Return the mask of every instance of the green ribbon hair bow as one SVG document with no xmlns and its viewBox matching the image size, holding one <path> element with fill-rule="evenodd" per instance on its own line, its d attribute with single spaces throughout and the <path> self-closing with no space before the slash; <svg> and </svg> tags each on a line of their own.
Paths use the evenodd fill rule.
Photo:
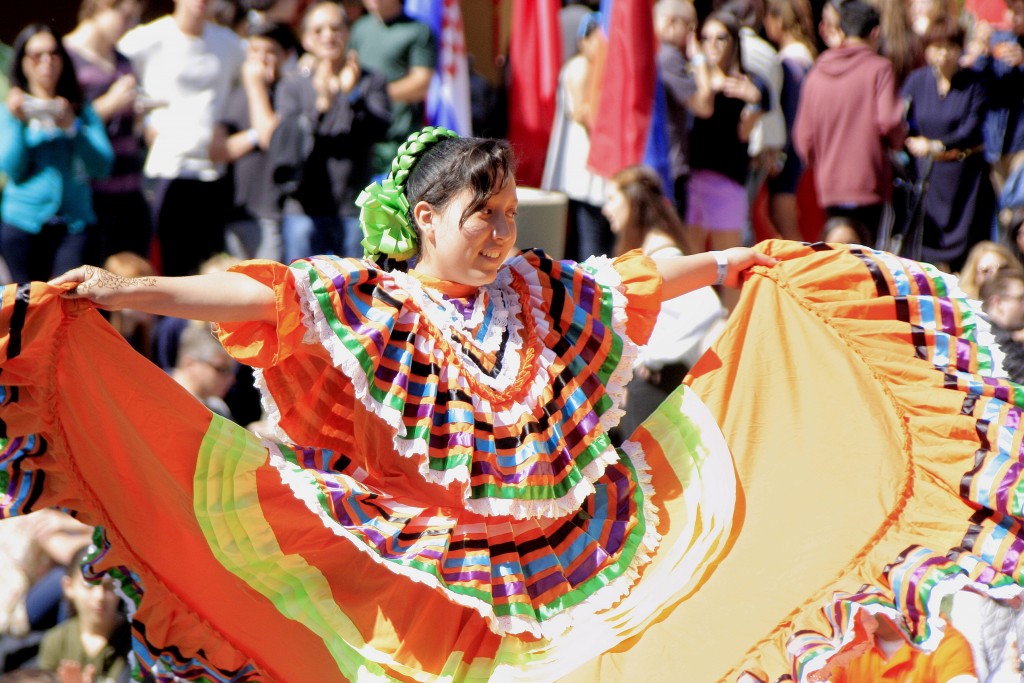
<svg viewBox="0 0 1024 683">
<path fill-rule="evenodd" d="M 430 147 L 444 137 L 459 137 L 455 132 L 445 128 L 428 126 L 410 135 L 397 151 L 389 177 L 380 183 L 373 183 L 364 189 L 355 202 L 360 208 L 360 221 L 364 237 L 361 243 L 367 258 L 376 258 L 379 254 L 398 261 L 408 260 L 418 252 L 418 236 L 409 216 L 409 203 L 404 193 L 406 180 L 421 155 Z"/>
<path fill-rule="evenodd" d="M 381 254 L 398 261 L 404 261 L 415 255 L 418 249 L 418 236 L 409 219 L 409 204 L 402 187 L 396 186 L 393 180 L 389 178 L 380 183 L 374 183 L 365 188 L 357 198 L 356 203 L 360 208 L 360 221 L 364 236 L 361 243 L 368 258 Z"/>
</svg>

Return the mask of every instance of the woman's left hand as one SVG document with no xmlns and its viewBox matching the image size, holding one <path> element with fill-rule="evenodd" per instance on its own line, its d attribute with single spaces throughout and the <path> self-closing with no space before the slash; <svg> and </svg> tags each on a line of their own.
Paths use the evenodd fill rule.
<svg viewBox="0 0 1024 683">
<path fill-rule="evenodd" d="M 724 282 L 725 287 L 740 287 L 743 273 L 755 266 L 765 266 L 770 267 L 778 263 L 778 259 L 748 247 L 735 247 L 724 250 L 728 264 L 728 272 Z"/>
<path fill-rule="evenodd" d="M 755 105 L 760 103 L 761 99 L 761 92 L 753 82 L 745 75 L 731 75 L 724 78 L 722 92 L 728 97 L 741 100 L 749 104 Z"/>
<path fill-rule="evenodd" d="M 906 138 L 905 145 L 910 154 L 915 157 L 922 158 L 928 156 L 932 153 L 932 141 L 922 136 L 914 136 Z"/>
</svg>

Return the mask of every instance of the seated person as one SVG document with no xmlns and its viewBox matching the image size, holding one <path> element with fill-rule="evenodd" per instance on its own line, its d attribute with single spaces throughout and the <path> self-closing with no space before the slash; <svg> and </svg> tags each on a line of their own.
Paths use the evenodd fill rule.
<svg viewBox="0 0 1024 683">
<path fill-rule="evenodd" d="M 1004 353 L 1003 367 L 1010 379 L 1018 383 L 1024 382 L 1024 272 L 1016 269 L 1008 268 L 998 271 L 982 285 L 981 292 L 982 308 L 989 318 L 997 344 Z"/>
<path fill-rule="evenodd" d="M 88 583 L 82 574 L 82 566 L 91 546 L 87 546 L 76 553 L 63 580 L 64 593 L 76 612 L 74 616 L 50 630 L 44 636 L 40 646 L 38 661 L 39 668 L 48 671 L 56 671 L 62 680 L 87 680 L 96 683 L 116 682 L 128 667 L 127 656 L 131 649 L 130 628 L 120 609 L 120 601 L 109 578 L 97 584 Z"/>
<path fill-rule="evenodd" d="M 231 411 L 223 399 L 235 382 L 236 363 L 224 349 L 213 334 L 209 324 L 191 320 L 181 334 L 177 362 L 170 374 L 176 381 L 202 402 L 212 411 L 224 417 L 232 419 Z"/>
</svg>

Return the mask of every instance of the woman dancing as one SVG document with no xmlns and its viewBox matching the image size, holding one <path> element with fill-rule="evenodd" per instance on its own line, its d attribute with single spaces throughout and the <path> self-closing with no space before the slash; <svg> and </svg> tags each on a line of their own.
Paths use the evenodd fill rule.
<svg viewBox="0 0 1024 683">
<path fill-rule="evenodd" d="M 638 349 L 649 334 L 661 301 L 709 284 L 737 285 L 743 270 L 775 261 L 746 247 L 691 256 L 596 258 L 584 265 L 554 261 L 537 252 L 515 253 L 517 198 L 511 149 L 502 141 L 460 138 L 443 129 L 426 129 L 403 145 L 387 182 L 369 187 L 360 200 L 368 253 L 393 259 L 417 258 L 410 272 L 382 270 L 369 261 L 324 257 L 294 263 L 248 262 L 228 273 L 172 278 L 121 278 L 87 265 L 52 281 L 72 301 L 218 322 L 225 347 L 238 359 L 256 366 L 279 440 L 327 450 L 273 444 L 271 458 L 253 438 L 241 449 L 261 449 L 256 479 L 280 469 L 275 494 L 262 483 L 243 493 L 236 455 L 203 459 L 203 475 L 185 488 L 232 488 L 192 522 L 216 548 L 217 565 L 192 565 L 187 574 L 204 584 L 227 571 L 306 625 L 302 657 L 272 645 L 280 630 L 227 639 L 264 618 L 241 608 L 221 589 L 201 606 L 207 588 L 183 587 L 156 545 L 147 550 L 109 523 L 110 549 L 101 566 L 128 564 L 146 598 L 172 584 L 190 608 L 152 613 L 154 602 L 140 601 L 134 631 L 156 675 L 218 675 L 228 679 L 317 680 L 457 672 L 457 677 L 520 675 L 539 681 L 560 675 L 626 637 L 613 625 L 595 629 L 594 613 L 614 605 L 647 619 L 678 590 L 634 605 L 624 598 L 659 544 L 658 519 L 664 537 L 672 509 L 685 510 L 680 473 L 665 467 L 665 489 L 678 498 L 651 499 L 651 475 L 641 450 L 624 457 L 611 446 L 607 432 L 620 418 L 619 402 Z M 224 512 L 252 494 L 262 501 L 259 528 L 224 523 Z M 201 440 L 212 448 L 248 436 L 215 418 Z M 146 560 L 144 569 L 121 553 L 123 543 Z M 729 457 L 719 437 L 704 437 L 719 457 Z M 179 635 L 203 633 L 190 650 Z"/>
<path fill-rule="evenodd" d="M 934 648 L 942 636 L 941 598 L 965 587 L 1002 599 L 1019 595 L 1023 544 L 1019 421 L 1024 397 L 1001 371 L 987 326 L 951 281 L 931 267 L 861 248 L 775 242 L 716 255 L 595 258 L 581 265 L 514 250 L 515 181 L 508 148 L 501 142 L 459 139 L 430 128 L 404 146 L 388 180 L 361 196 L 367 251 L 400 259 L 419 253 L 412 271 L 385 270 L 368 261 L 319 257 L 286 265 L 255 261 L 210 278 L 118 279 L 97 269 L 79 268 L 54 282 L 6 287 L 0 300 L 0 425 L 7 437 L 0 459 L 0 515 L 59 505 L 103 531 L 88 571 L 111 576 L 130 603 L 135 657 L 158 678 L 285 682 L 364 680 L 623 681 L 642 674 L 656 680 L 822 680 L 870 645 L 870 616 L 888 617 L 916 647 Z M 221 339 L 233 356 L 256 367 L 275 438 L 263 440 L 206 410 L 136 353 L 91 309 L 117 306 L 217 320 Z M 623 388 L 664 297 L 743 276 L 745 293 L 723 334 L 677 390 L 616 450 L 607 433 L 618 422 Z"/>
</svg>

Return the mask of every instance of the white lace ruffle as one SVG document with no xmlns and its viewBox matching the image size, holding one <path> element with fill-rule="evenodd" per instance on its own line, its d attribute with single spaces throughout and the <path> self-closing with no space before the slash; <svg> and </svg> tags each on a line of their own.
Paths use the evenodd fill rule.
<svg viewBox="0 0 1024 683">
<path fill-rule="evenodd" d="M 320 306 L 307 273 L 292 269 L 302 308 L 303 322 L 315 340 L 327 350 L 333 362 L 352 382 L 356 399 L 369 411 L 394 429 L 393 444 L 399 456 L 416 458 L 418 471 L 425 481 L 446 487 L 454 483 L 462 486 L 465 509 L 487 516 L 511 516 L 517 519 L 561 517 L 575 511 L 594 490 L 593 482 L 600 478 L 609 464 L 617 462 L 619 456 L 611 445 L 579 471 L 583 477 L 561 497 L 543 500 L 516 500 L 500 498 L 471 498 L 469 465 L 460 465 L 441 471 L 429 469 L 429 444 L 422 438 L 409 439 L 401 412 L 376 400 L 369 391 L 370 379 L 356 357 L 341 343 Z M 474 413 L 486 414 L 495 425 L 515 424 L 548 400 L 558 358 L 549 348 L 540 350 L 525 399 L 499 408 L 472 392 L 470 380 L 485 382 L 473 365 L 445 363 L 443 355 L 429 336 L 420 334 L 414 341 L 417 351 L 432 359 L 439 368 L 441 385 L 461 387 L 471 397 Z M 492 301 L 503 300 L 502 306 L 516 322 L 515 329 L 510 325 L 509 345 L 504 349 L 506 365 L 514 355 L 518 364 L 522 351 L 521 324 L 518 313 L 533 315 L 538 335 L 542 337 L 551 332 L 543 315 L 545 303 L 537 269 L 523 255 L 512 258 L 488 292 Z M 626 335 L 626 300 L 620 278 L 607 257 L 589 259 L 585 266 L 598 284 L 609 289 L 613 300 L 612 329 L 622 340 L 620 356 L 606 386 L 612 405 L 598 420 L 605 434 L 620 421 L 624 411 L 620 408 L 639 348 Z M 318 259 L 315 266 L 327 278 L 345 278 L 344 260 Z M 524 278 L 531 295 L 529 302 L 520 302 L 511 285 L 510 269 Z M 402 324 L 414 324 L 420 311 L 405 309 L 399 314 Z M 275 424 L 281 414 L 270 398 L 267 402 L 268 423 Z M 393 291 L 396 295 L 410 292 L 396 287 Z M 445 336 L 445 342 L 454 343 L 450 336 Z M 437 304 L 438 316 L 444 308 Z M 401 282 L 415 279 L 406 277 Z"/>
</svg>

